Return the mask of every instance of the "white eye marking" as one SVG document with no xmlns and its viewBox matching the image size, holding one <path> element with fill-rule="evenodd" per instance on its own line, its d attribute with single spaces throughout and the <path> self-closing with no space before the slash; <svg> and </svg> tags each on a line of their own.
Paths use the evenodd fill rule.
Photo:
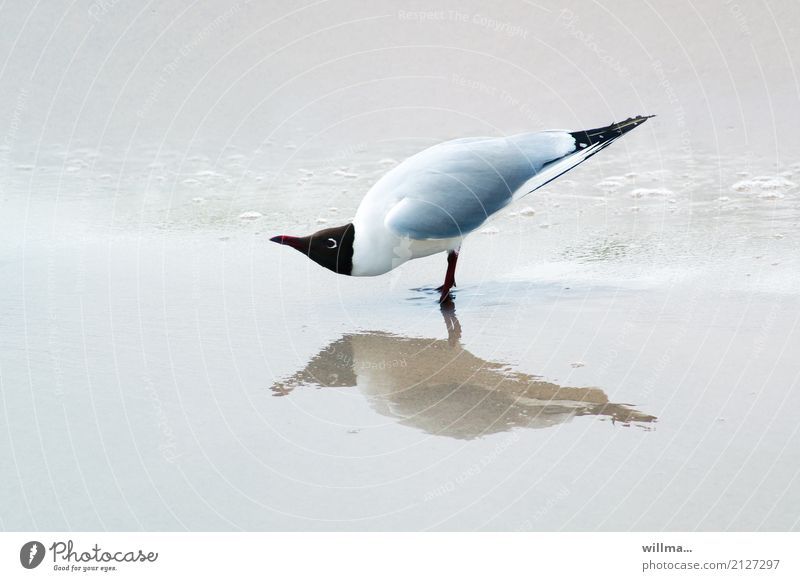
<svg viewBox="0 0 800 581">
<path fill-rule="evenodd" d="M 330 238 L 328 239 L 327 240 L 327 244 L 326 244 L 329 249 L 335 249 L 337 246 L 337 242 L 334 238 Z"/>
</svg>

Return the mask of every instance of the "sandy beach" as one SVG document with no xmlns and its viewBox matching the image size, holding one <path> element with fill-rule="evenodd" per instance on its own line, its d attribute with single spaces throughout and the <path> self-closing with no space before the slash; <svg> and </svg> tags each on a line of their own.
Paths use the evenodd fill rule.
<svg viewBox="0 0 800 581">
<path fill-rule="evenodd" d="M 355 530 L 786 531 L 800 529 L 800 327 L 800 158 L 798 52 L 800 5 L 793 1 L 687 3 L 668 7 L 623 0 L 604 6 L 557 2 L 360 4 L 350 2 L 161 4 L 93 3 L 63 13 L 5 5 L 0 16 L 19 33 L 0 39 L 0 204 L 0 530 Z M 464 241 L 453 306 L 440 310 L 435 289 L 444 275 L 445 255 L 416 260 L 375 279 L 338 276 L 268 239 L 275 234 L 303 234 L 349 221 L 366 191 L 385 171 L 426 146 L 455 137 L 596 127 L 637 114 L 658 115 L 567 175 L 508 208 Z"/>
</svg>

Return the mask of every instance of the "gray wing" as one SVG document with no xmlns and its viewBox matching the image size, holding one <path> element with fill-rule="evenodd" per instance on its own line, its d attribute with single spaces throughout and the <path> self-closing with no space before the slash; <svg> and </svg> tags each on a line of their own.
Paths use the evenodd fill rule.
<svg viewBox="0 0 800 581">
<path fill-rule="evenodd" d="M 545 166 L 574 152 L 576 148 L 574 136 L 567 132 L 543 132 L 506 138 L 461 140 L 445 143 L 425 151 L 411 158 L 393 170 L 396 174 L 388 177 L 387 183 L 381 185 L 397 197 L 397 202 L 386 215 L 385 224 L 395 233 L 417 239 L 442 239 L 462 236 L 476 229 L 489 217 L 511 202 L 515 193 L 527 182 L 536 176 Z"/>
</svg>

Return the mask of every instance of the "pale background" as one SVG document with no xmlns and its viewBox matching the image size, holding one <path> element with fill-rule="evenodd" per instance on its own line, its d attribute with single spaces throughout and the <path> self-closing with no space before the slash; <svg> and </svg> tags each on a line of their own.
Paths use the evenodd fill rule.
<svg viewBox="0 0 800 581">
<path fill-rule="evenodd" d="M 0 468 L 0 530 L 790 530 L 800 528 L 799 312 L 800 107 L 800 5 L 793 0 L 541 2 L 151 2 L 99 1 L 52 4 L 5 3 L 0 9 Z M 371 183 L 402 158 L 443 139 L 554 128 L 589 129 L 637 114 L 659 115 L 578 169 L 507 211 L 464 244 L 456 301 L 463 350 L 451 343 L 433 294 L 415 289 L 440 285 L 445 257 L 431 257 L 370 281 L 338 277 L 266 239 L 275 233 L 300 234 L 347 221 Z M 592 397 L 632 406 L 634 422 L 627 426 L 579 400 L 547 406 L 501 381 L 513 373 L 520 383 L 594 389 Z M 335 366 L 339 388 L 315 388 L 312 379 Z M 298 387 L 282 398 L 272 389 L 294 376 Z M 413 393 L 402 382 L 418 377 Z"/>
</svg>

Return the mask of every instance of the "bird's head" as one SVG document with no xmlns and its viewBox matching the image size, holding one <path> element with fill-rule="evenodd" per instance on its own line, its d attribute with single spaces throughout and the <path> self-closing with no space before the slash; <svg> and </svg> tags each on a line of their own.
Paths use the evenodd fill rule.
<svg viewBox="0 0 800 581">
<path fill-rule="evenodd" d="M 354 238 L 354 227 L 351 223 L 343 226 L 325 229 L 304 237 L 298 237 L 282 235 L 273 237 L 271 241 L 294 248 L 307 256 L 313 261 L 330 270 L 339 274 L 351 275 L 352 269 L 353 246 Z"/>
</svg>

